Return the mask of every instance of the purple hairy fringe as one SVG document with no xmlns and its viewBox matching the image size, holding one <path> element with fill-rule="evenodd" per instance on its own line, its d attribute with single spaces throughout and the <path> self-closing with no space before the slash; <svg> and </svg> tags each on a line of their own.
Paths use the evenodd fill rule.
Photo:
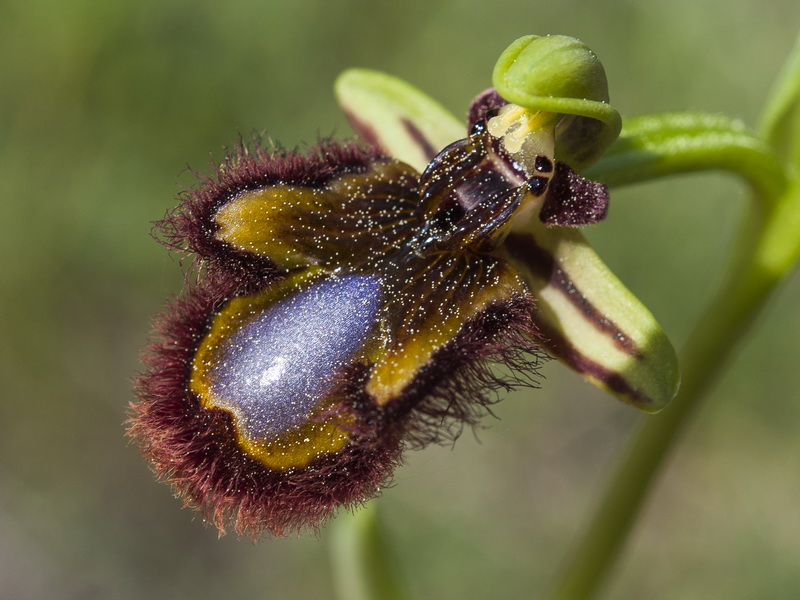
<svg viewBox="0 0 800 600">
<path fill-rule="evenodd" d="M 540 220 L 549 225 L 569 226 L 576 227 L 590 225 L 603 220 L 607 214 L 609 202 L 609 193 L 606 185 L 586 179 L 577 174 L 566 163 L 557 163 L 554 175 L 549 187 L 548 192 L 539 215 Z"/>
<path fill-rule="evenodd" d="M 506 302 L 493 305 L 466 324 L 458 335 L 435 354 L 431 361 L 402 394 L 383 409 L 376 410 L 374 402 L 365 390 L 369 375 L 369 365 L 352 365 L 343 371 L 337 392 L 342 401 L 332 412 L 344 411 L 364 415 L 349 431 L 361 437 L 370 433 L 361 429 L 359 424 L 375 421 L 380 432 L 394 431 L 412 449 L 420 449 L 430 444 L 452 443 L 460 434 L 465 426 L 475 426 L 499 399 L 499 391 L 509 391 L 517 386 L 538 387 L 539 367 L 548 357 L 539 344 L 541 337 L 531 317 L 533 304 L 529 297 L 518 296 Z M 505 364 L 510 371 L 501 375 L 492 367 L 497 364 Z"/>
<path fill-rule="evenodd" d="M 131 405 L 128 433 L 137 443 L 158 477 L 171 484 L 187 506 L 198 509 L 223 534 L 230 525 L 240 535 L 257 538 L 266 531 L 279 537 L 308 528 L 315 530 L 341 507 L 352 507 L 374 497 L 389 479 L 400 460 L 402 430 L 383 427 L 384 431 L 376 431 L 381 421 L 365 410 L 358 424 L 359 431 L 342 452 L 317 458 L 307 468 L 273 471 L 244 453 L 238 446 L 231 417 L 225 411 L 202 409 L 196 396 L 186 388 L 193 355 L 208 326 L 210 318 L 221 306 L 232 290 L 223 283 L 217 282 L 186 292 L 172 304 L 156 325 L 158 340 L 145 349 L 143 359 L 148 369 L 137 381 L 138 402 Z"/>
<path fill-rule="evenodd" d="M 369 365 L 352 365 L 342 371 L 332 396 L 338 400 L 320 419 L 339 412 L 355 417 L 348 429 L 351 440 L 340 453 L 319 457 L 305 468 L 274 472 L 242 451 L 238 446 L 231 417 L 224 411 L 201 408 L 197 397 L 186 388 L 192 359 L 213 315 L 234 292 L 236 281 L 221 279 L 186 292 L 172 304 L 156 325 L 158 340 L 145 349 L 143 359 L 148 369 L 137 381 L 138 402 L 132 405 L 127 434 L 138 443 L 157 476 L 171 484 L 187 506 L 198 509 L 222 534 L 231 526 L 237 534 L 257 538 L 266 531 L 276 536 L 317 529 L 341 507 L 352 508 L 376 496 L 391 479 L 406 444 L 418 448 L 433 442 L 453 441 L 465 425 L 474 425 L 496 399 L 496 391 L 534 382 L 543 355 L 536 345 L 537 334 L 530 317 L 532 301 L 523 297 L 489 308 L 466 325 L 457 337 L 441 350 L 402 396 L 385 408 L 378 408 L 365 391 Z M 490 369 L 493 362 L 504 362 L 515 374 L 503 377 Z"/>
<path fill-rule="evenodd" d="M 431 362 L 418 377 L 408 394 L 414 406 L 406 440 L 416 449 L 431 443 L 446 443 L 454 441 L 466 426 L 475 426 L 499 399 L 499 391 L 509 391 L 518 386 L 537 387 L 540 378 L 539 367 L 548 357 L 540 345 L 541 337 L 531 317 L 534 303 L 530 297 L 518 296 L 506 302 L 492 305 L 466 324 L 455 338 L 435 354 Z M 506 373 L 498 373 L 496 365 L 506 365 Z"/>
<path fill-rule="evenodd" d="M 241 140 L 216 169 L 215 177 L 199 176 L 199 185 L 179 195 L 181 204 L 156 225 L 156 233 L 160 241 L 170 248 L 195 252 L 211 270 L 220 269 L 248 276 L 253 272 L 274 273 L 277 269 L 268 258 L 236 250 L 213 236 L 217 227 L 214 217 L 219 208 L 243 191 L 257 189 L 272 185 L 283 184 L 319 188 L 336 176 L 351 172 L 364 172 L 373 161 L 382 156 L 376 151 L 356 142 L 342 143 L 324 139 L 317 145 L 309 148 L 307 153 L 291 150 L 262 148 L 262 141 L 256 137 L 250 145 Z"/>
</svg>

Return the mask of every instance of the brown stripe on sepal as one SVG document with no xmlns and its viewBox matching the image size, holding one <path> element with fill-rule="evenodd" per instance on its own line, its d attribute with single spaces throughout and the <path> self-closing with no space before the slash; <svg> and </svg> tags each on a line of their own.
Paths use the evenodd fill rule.
<svg viewBox="0 0 800 600">
<path fill-rule="evenodd" d="M 426 158 L 430 161 L 438 154 L 439 148 L 432 144 L 430 140 L 425 136 L 424 132 L 419 129 L 413 121 L 407 118 L 402 118 L 401 123 L 411 139 L 417 144 Z"/>
<path fill-rule="evenodd" d="M 388 151 L 381 145 L 379 136 L 375 130 L 363 120 L 359 119 L 353 111 L 343 108 L 343 111 L 347 119 L 357 136 L 364 142 L 374 149 L 377 153 L 389 155 Z"/>
<path fill-rule="evenodd" d="M 568 365 L 583 376 L 601 384 L 605 388 L 617 396 L 629 399 L 631 403 L 641 408 L 645 408 L 654 404 L 654 400 L 630 383 L 621 373 L 608 368 L 584 355 L 562 335 L 555 330 L 551 325 L 534 314 L 533 320 L 545 341 L 548 352 Z"/>
<path fill-rule="evenodd" d="M 529 271 L 541 279 L 548 281 L 553 288 L 558 289 L 565 298 L 578 309 L 588 323 L 604 334 L 616 348 L 638 359 L 643 359 L 643 354 L 637 347 L 635 342 L 611 320 L 604 316 L 581 291 L 554 257 L 544 248 L 538 245 L 532 235 L 517 233 L 510 233 L 506 240 L 505 248 L 512 258 L 523 263 Z"/>
</svg>

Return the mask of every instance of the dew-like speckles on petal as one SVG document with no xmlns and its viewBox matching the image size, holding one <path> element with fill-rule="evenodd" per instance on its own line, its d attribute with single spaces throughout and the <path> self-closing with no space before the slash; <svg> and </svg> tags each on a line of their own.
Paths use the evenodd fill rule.
<svg viewBox="0 0 800 600">
<path fill-rule="evenodd" d="M 519 358 L 538 351 L 528 291 L 509 265 L 490 252 L 504 225 L 526 195 L 526 176 L 481 126 L 470 137 L 433 161 L 425 186 L 414 168 L 354 144 L 323 143 L 306 154 L 243 148 L 218 169 L 217 178 L 184 195 L 184 204 L 161 225 L 170 246 L 188 248 L 202 261 L 197 285 L 186 290 L 168 309 L 147 359 L 149 371 L 140 379 L 140 400 L 130 429 L 158 474 L 220 529 L 233 522 L 237 531 L 255 536 L 266 530 L 280 535 L 306 527 L 316 528 L 342 506 L 351 507 L 375 495 L 390 479 L 405 446 L 454 439 L 463 424 L 476 424 L 496 390 L 511 385 L 491 372 L 489 362 L 500 361 L 521 372 L 535 373 L 538 362 Z"/>
<path fill-rule="evenodd" d="M 351 362 L 358 356 L 375 325 L 381 296 L 380 281 L 378 277 L 350 274 L 321 281 L 278 302 L 262 312 L 253 314 L 246 304 L 234 315 L 223 314 L 236 323 L 236 327 L 212 352 L 212 363 L 207 371 L 209 397 L 208 404 L 232 412 L 241 431 L 250 440 L 269 440 L 303 424 L 328 391 L 336 371 Z"/>
</svg>

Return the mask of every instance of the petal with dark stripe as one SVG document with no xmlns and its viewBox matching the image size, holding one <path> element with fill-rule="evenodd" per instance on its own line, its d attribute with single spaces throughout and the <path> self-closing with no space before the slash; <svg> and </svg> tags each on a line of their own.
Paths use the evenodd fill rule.
<svg viewBox="0 0 800 600">
<path fill-rule="evenodd" d="M 537 311 L 533 317 L 546 339 L 545 345 L 556 356 L 591 382 L 607 390 L 621 400 L 649 412 L 656 412 L 665 406 L 676 394 L 679 384 L 677 357 L 665 333 L 652 315 L 603 263 L 590 247 L 581 233 L 573 229 L 546 227 L 533 218 L 525 231 L 510 234 L 503 247 L 508 259 L 526 280 L 537 302 Z"/>
<path fill-rule="evenodd" d="M 349 69 L 340 75 L 335 84 L 335 91 L 340 104 L 351 124 L 361 138 L 382 152 L 409 164 L 421 172 L 440 150 L 455 140 L 464 137 L 466 128 L 436 101 L 402 80 L 380 72 L 363 69 Z"/>
</svg>

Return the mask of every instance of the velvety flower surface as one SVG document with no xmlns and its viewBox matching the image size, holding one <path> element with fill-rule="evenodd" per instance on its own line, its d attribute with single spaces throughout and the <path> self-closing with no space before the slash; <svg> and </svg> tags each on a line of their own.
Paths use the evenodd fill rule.
<svg viewBox="0 0 800 600">
<path fill-rule="evenodd" d="M 180 205 L 159 225 L 166 243 L 197 256 L 197 281 L 172 302 L 156 326 L 156 341 L 145 351 L 146 372 L 139 379 L 129 429 L 157 474 L 222 531 L 231 524 L 239 534 L 285 533 L 319 525 L 341 506 L 351 506 L 373 497 L 389 481 L 405 447 L 453 438 L 465 424 L 476 424 L 500 388 L 535 383 L 543 346 L 626 401 L 654 410 L 666 401 L 650 375 L 643 331 L 655 321 L 618 286 L 602 287 L 612 280 L 573 228 L 602 220 L 608 206 L 607 188 L 579 176 L 559 154 L 559 145 L 579 147 L 578 165 L 592 154 L 573 142 L 599 127 L 550 110 L 536 111 L 508 102 L 492 89 L 479 96 L 471 107 L 467 126 L 458 126 L 430 100 L 403 83 L 367 71 L 345 73 L 338 86 L 341 102 L 367 144 L 323 142 L 304 153 L 240 144 L 218 168 L 216 174 L 182 196 Z M 628 302 L 616 320 L 607 310 L 622 298 Z M 501 378 L 490 368 L 493 363 L 506 363 L 511 374 Z M 615 357 L 594 358 L 599 343 Z M 626 359 L 635 362 L 627 371 L 616 368 Z M 639 321 L 629 328 L 631 309 Z M 572 334 L 583 327 L 584 342 Z"/>
<path fill-rule="evenodd" d="M 199 508 L 221 529 L 231 522 L 240 533 L 256 535 L 265 529 L 278 534 L 321 523 L 336 508 L 372 497 L 389 478 L 404 445 L 453 437 L 462 424 L 475 422 L 497 388 L 513 383 L 496 377 L 488 366 L 497 360 L 515 366 L 519 378 L 534 374 L 539 363 L 536 331 L 531 319 L 532 299 L 514 270 L 495 256 L 469 250 L 476 244 L 489 244 L 499 209 L 493 205 L 481 218 L 439 207 L 450 189 L 430 183 L 428 196 L 420 193 L 419 174 L 408 166 L 352 144 L 324 143 L 304 154 L 239 147 L 213 178 L 184 195 L 183 204 L 160 225 L 171 245 L 188 248 L 204 260 L 198 284 L 176 299 L 158 325 L 159 340 L 145 354 L 149 370 L 140 380 L 131 431 L 159 474 L 173 484 L 188 504 Z"/>
</svg>

